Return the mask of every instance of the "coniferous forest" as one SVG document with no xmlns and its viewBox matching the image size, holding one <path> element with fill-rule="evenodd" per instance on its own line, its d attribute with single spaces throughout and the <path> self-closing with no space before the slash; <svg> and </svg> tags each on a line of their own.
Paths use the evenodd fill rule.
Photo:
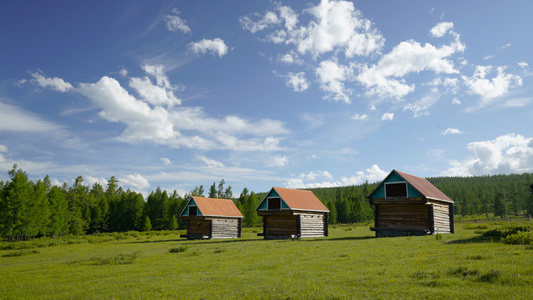
<svg viewBox="0 0 533 300">
<path fill-rule="evenodd" d="M 66 184 L 59 186 L 52 185 L 48 176 L 35 182 L 30 180 L 25 172 L 14 165 L 6 182 L 0 180 L 0 237 L 9 241 L 20 240 L 41 236 L 77 235 L 104 232 L 144 231 L 157 230 L 176 230 L 185 226 L 179 216 L 190 196 L 233 199 L 243 215 L 243 226 L 248 227 L 260 226 L 262 221 L 254 210 L 265 195 L 264 191 L 257 193 L 244 188 L 238 197 L 234 197 L 231 186 L 225 187 L 224 178 L 217 185 L 214 181 L 207 192 L 202 185 L 182 197 L 175 190 L 170 193 L 159 188 L 152 192 L 145 198 L 142 194 L 129 190 L 123 190 L 117 179 L 111 176 L 106 187 L 96 183 L 91 186 L 85 185 L 82 176 L 77 177 L 71 187 Z M 468 177 L 435 177 L 427 179 L 455 201 L 455 214 L 463 216 L 490 215 L 503 218 L 506 214 L 513 215 L 533 215 L 533 195 L 530 190 L 530 186 L 533 182 L 533 173 Z M 366 197 L 376 188 L 377 183 L 366 183 L 356 186 L 309 189 L 330 209 L 330 224 L 368 222 L 373 220 L 373 209 Z"/>
</svg>

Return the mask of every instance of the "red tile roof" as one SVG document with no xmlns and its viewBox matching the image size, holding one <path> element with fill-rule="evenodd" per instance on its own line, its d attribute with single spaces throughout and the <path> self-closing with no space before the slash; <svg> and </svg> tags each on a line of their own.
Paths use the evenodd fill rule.
<svg viewBox="0 0 533 300">
<path fill-rule="evenodd" d="M 203 216 L 213 216 L 236 217 L 244 217 L 231 199 L 218 199 L 212 198 L 198 197 L 194 196 L 193 198 L 198 208 Z"/>
<path fill-rule="evenodd" d="M 313 192 L 306 190 L 289 189 L 287 188 L 273 187 L 273 188 L 290 208 L 296 210 L 301 210 L 318 211 L 329 212 L 326 206 L 315 196 Z"/>
<path fill-rule="evenodd" d="M 402 177 L 417 190 L 423 195 L 427 198 L 449 202 L 453 204 L 453 200 L 446 195 L 427 180 L 427 179 L 402 172 L 396 170 L 392 170 Z"/>
</svg>

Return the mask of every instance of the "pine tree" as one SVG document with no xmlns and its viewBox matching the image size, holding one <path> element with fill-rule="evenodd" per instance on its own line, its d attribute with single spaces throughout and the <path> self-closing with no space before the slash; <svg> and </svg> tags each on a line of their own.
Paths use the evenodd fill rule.
<svg viewBox="0 0 533 300">
<path fill-rule="evenodd" d="M 144 219 L 144 220 L 141 227 L 141 231 L 151 231 L 152 227 L 152 225 L 149 217 L 147 215 Z"/>
<path fill-rule="evenodd" d="M 167 229 L 170 230 L 176 230 L 178 227 L 178 223 L 176 215 L 172 215 L 172 216 L 169 220 L 168 224 L 167 225 Z"/>
<path fill-rule="evenodd" d="M 208 198 L 216 198 L 217 196 L 216 184 L 214 181 L 213 184 L 210 186 Z"/>
<path fill-rule="evenodd" d="M 50 222 L 48 234 L 54 236 L 67 234 L 68 230 L 68 226 L 69 216 L 68 203 L 66 197 L 66 192 L 61 187 L 53 186 L 48 194 L 49 201 L 51 214 L 50 217 Z"/>
<path fill-rule="evenodd" d="M 11 178 L 4 188 L 3 203 L 0 208 L 2 209 L 0 233 L 3 237 L 7 237 L 9 241 L 16 240 L 14 239 L 20 240 L 27 237 L 26 227 L 28 226 L 27 222 L 28 208 L 32 195 L 32 187 L 29 181 L 26 173 L 21 170 L 17 170 L 17 165 L 15 164 L 12 170 L 8 172 Z"/>
</svg>

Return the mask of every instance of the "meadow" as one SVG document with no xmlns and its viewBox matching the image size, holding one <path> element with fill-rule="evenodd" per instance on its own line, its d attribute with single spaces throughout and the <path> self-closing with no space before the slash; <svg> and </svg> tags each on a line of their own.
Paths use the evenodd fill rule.
<svg viewBox="0 0 533 300">
<path fill-rule="evenodd" d="M 387 238 L 375 238 L 368 225 L 330 226 L 330 235 L 326 238 L 265 241 L 256 235 L 260 228 L 243 229 L 242 239 L 189 241 L 178 237 L 185 231 L 136 232 L 39 239 L 24 242 L 0 243 L 0 299 L 233 299 L 450 299 L 530 299 L 533 292 L 533 245 L 501 243 L 499 234 L 504 225 L 491 223 L 474 224 L 456 224 L 456 234 Z M 526 244 L 532 239 L 528 231 L 526 238 Z"/>
</svg>

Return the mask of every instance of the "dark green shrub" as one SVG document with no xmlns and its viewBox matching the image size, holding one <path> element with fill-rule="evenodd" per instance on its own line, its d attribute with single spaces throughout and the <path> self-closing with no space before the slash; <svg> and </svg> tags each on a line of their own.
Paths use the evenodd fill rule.
<svg viewBox="0 0 533 300">
<path fill-rule="evenodd" d="M 186 246 L 181 246 L 179 247 L 170 249 L 169 252 L 170 253 L 180 253 L 185 251 L 189 248 Z"/>
</svg>

